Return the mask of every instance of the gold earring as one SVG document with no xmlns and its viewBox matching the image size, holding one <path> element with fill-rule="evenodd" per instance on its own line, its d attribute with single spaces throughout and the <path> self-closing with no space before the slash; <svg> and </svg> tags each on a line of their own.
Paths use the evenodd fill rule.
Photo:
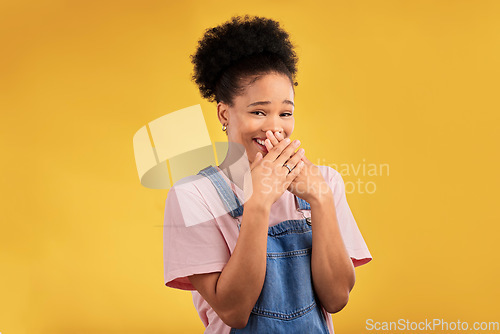
<svg viewBox="0 0 500 334">
<path fill-rule="evenodd" d="M 227 128 L 227 126 L 225 125 L 222 126 L 222 131 L 226 132 Z"/>
</svg>

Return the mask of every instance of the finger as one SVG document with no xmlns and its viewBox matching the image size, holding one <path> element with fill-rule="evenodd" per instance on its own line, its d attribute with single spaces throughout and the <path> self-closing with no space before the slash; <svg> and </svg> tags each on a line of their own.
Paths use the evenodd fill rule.
<svg viewBox="0 0 500 334">
<path fill-rule="evenodd" d="M 274 146 L 271 141 L 267 138 L 264 142 L 265 146 L 268 151 L 269 152 Z"/>
<path fill-rule="evenodd" d="M 305 165 L 303 161 L 299 161 L 299 162 L 296 166 L 287 176 L 287 181 L 290 181 L 290 183 L 299 175 L 304 166 Z"/>
<path fill-rule="evenodd" d="M 285 163 L 292 168 L 296 166 L 301 160 L 305 155 L 305 150 L 302 148 L 301 148 L 295 152 L 291 158 Z"/>
<path fill-rule="evenodd" d="M 278 142 L 280 142 L 285 139 L 284 135 L 280 132 L 278 132 L 278 131 L 274 133 L 274 136 L 277 141 L 272 140 L 272 135 L 271 135 L 268 133 L 272 131 L 268 131 L 267 133 L 266 131 L 266 136 L 268 137 L 265 142 L 265 145 L 268 151 L 271 151 L 269 150 L 273 148 L 272 147 L 276 146 Z M 267 140 L 268 139 L 270 140 Z"/>
<path fill-rule="evenodd" d="M 275 132 L 275 137 L 279 140 L 277 141 L 281 141 L 285 138 L 284 135 L 280 132 Z"/>
<path fill-rule="evenodd" d="M 268 151 L 269 152 L 275 145 L 273 143 L 270 138 L 272 137 L 272 133 L 269 129 L 267 132 L 266 130 L 266 137 L 267 137 L 264 142 L 265 146 Z"/>
<path fill-rule="evenodd" d="M 278 164 L 284 165 L 286 161 L 290 159 L 290 157 L 294 154 L 295 150 L 299 147 L 300 143 L 300 141 L 299 140 L 295 140 L 289 144 L 281 153 L 275 160 Z M 280 145 L 287 140 L 285 139 L 284 141 L 280 142 Z"/>
<path fill-rule="evenodd" d="M 310 165 L 313 163 L 308 159 L 307 158 L 305 155 L 302 157 L 302 159 L 306 165 Z"/>
<path fill-rule="evenodd" d="M 268 130 L 267 132 L 266 130 L 266 136 L 270 141 L 273 146 L 275 146 L 279 143 L 278 139 L 277 139 L 272 131 Z"/>
<path fill-rule="evenodd" d="M 266 155 L 263 159 L 269 161 L 274 162 L 283 151 L 290 143 L 290 139 L 286 137 L 286 139 L 282 141 L 277 145 L 270 149 Z"/>
</svg>

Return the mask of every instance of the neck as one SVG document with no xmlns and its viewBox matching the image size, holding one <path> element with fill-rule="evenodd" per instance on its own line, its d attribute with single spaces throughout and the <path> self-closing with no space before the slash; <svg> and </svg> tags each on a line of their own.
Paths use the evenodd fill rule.
<svg viewBox="0 0 500 334">
<path fill-rule="evenodd" d="M 238 143 L 228 142 L 228 148 L 226 156 L 223 162 L 218 166 L 230 180 L 237 185 L 240 189 L 244 190 L 244 179 L 245 175 L 250 169 L 249 161 L 245 150 L 244 146 Z"/>
</svg>

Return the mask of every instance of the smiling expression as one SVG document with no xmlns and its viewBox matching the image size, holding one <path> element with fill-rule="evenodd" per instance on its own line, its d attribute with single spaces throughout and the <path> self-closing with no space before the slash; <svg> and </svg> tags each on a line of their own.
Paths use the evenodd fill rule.
<svg viewBox="0 0 500 334">
<path fill-rule="evenodd" d="M 285 138 L 289 137 L 293 131 L 294 127 L 294 93 L 292 85 L 289 78 L 282 74 L 267 74 L 262 76 L 246 88 L 243 95 L 235 96 L 232 107 L 220 101 L 217 106 L 218 110 L 218 117 L 222 124 L 227 124 L 227 129 L 228 141 L 238 143 L 244 146 L 250 163 L 254 160 L 256 153 L 260 151 L 264 156 L 268 153 L 265 146 L 259 144 L 257 139 L 262 142 L 266 139 L 266 131 L 271 130 L 273 133 L 277 131 L 282 133 Z"/>
</svg>

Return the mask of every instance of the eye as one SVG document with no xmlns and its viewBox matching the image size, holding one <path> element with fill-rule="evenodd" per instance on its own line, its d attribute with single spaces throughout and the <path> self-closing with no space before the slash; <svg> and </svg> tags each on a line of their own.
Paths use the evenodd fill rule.
<svg viewBox="0 0 500 334">
<path fill-rule="evenodd" d="M 281 114 L 283 116 L 290 117 L 294 115 L 291 113 L 285 113 Z"/>
<path fill-rule="evenodd" d="M 251 114 L 256 114 L 257 116 L 259 112 L 260 113 L 264 115 L 265 114 L 261 111 L 252 111 Z"/>
</svg>

